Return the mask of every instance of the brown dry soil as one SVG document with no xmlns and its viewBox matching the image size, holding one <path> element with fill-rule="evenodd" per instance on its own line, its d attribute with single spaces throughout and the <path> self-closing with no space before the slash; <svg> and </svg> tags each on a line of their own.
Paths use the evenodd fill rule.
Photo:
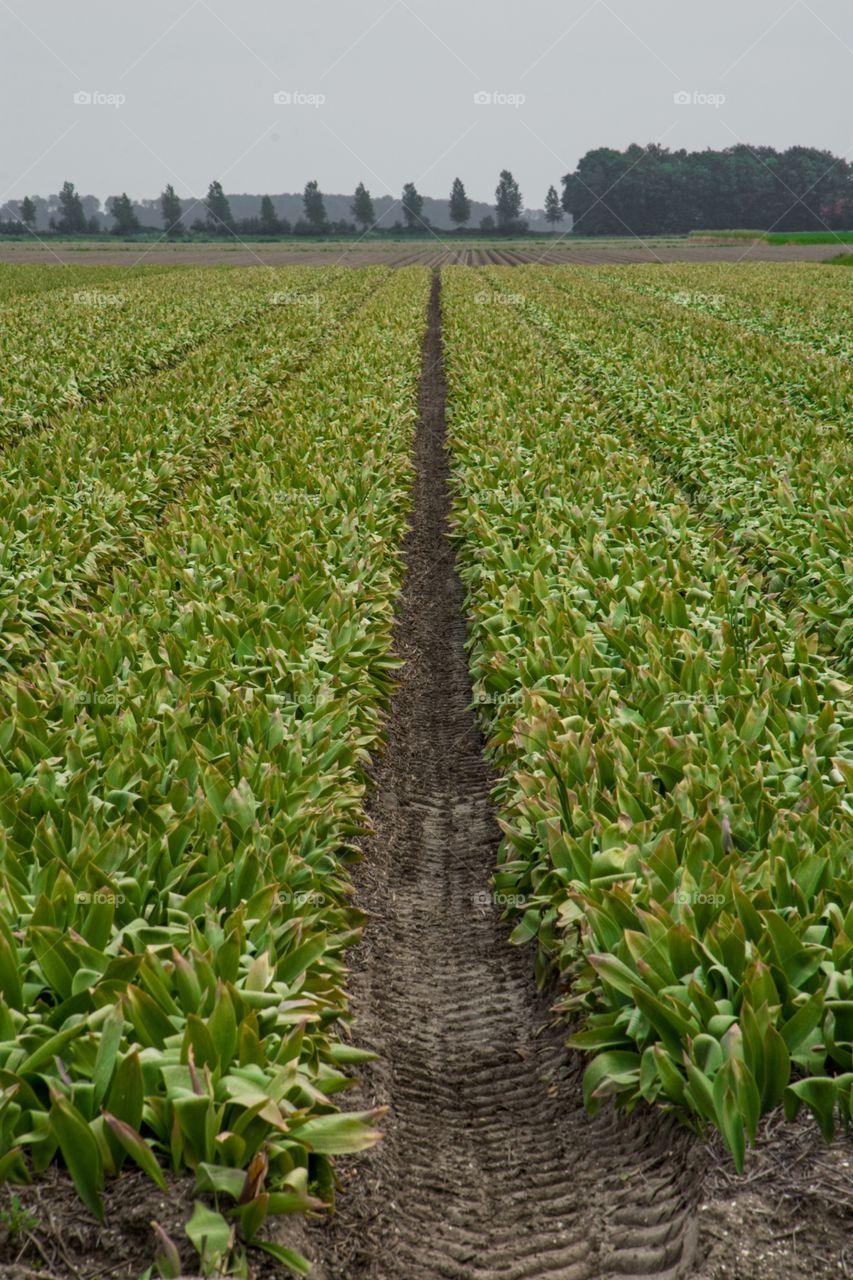
<svg viewBox="0 0 853 1280">
<path fill-rule="evenodd" d="M 808 1120 L 789 1126 L 772 1116 L 742 1178 L 736 1177 L 717 1141 L 706 1145 L 662 1113 L 586 1115 L 581 1098 L 582 1060 L 564 1049 L 565 1032 L 533 985 L 531 952 L 511 947 L 488 888 L 500 834 L 489 799 L 490 783 L 465 657 L 464 598 L 452 548 L 439 285 L 436 276 L 425 347 L 420 419 L 416 438 L 414 505 L 405 550 L 407 573 L 398 611 L 396 649 L 405 662 L 390 714 L 387 749 L 375 768 L 371 831 L 357 875 L 358 897 L 372 919 L 356 953 L 351 984 L 357 1041 L 381 1055 L 366 1071 L 350 1105 L 390 1104 L 385 1139 L 373 1153 L 341 1163 L 337 1213 L 314 1226 L 288 1220 L 278 1225 L 275 1238 L 315 1257 L 314 1280 L 640 1280 L 836 1280 L 853 1274 L 853 1143 L 845 1139 L 827 1147 Z M 105 1227 L 83 1210 L 64 1172 L 51 1168 L 34 1187 L 0 1189 L 0 1277 L 4 1280 L 136 1280 L 154 1259 L 151 1221 L 156 1219 L 181 1248 L 188 1277 L 194 1266 L 183 1229 L 192 1207 L 191 1179 L 170 1177 L 167 1197 L 137 1172 L 127 1172 L 107 1188 Z M 268 1258 L 251 1251 L 252 1275 L 261 1280 L 284 1274 Z"/>
<path fill-rule="evenodd" d="M 823 261 L 836 253 L 832 245 L 769 245 L 761 242 L 720 245 L 646 242 L 639 239 L 610 244 L 557 243 L 523 250 L 516 248 L 461 247 L 419 242 L 416 247 L 330 244 L 322 248 L 295 249 L 285 244 L 168 245 L 78 246 L 63 243 L 55 245 L 8 242 L 0 245 L 0 263 L 27 263 L 117 266 L 146 264 L 151 265 L 319 266 L 416 265 L 432 267 L 452 265 L 519 265 L 523 263 L 600 265 L 648 262 L 683 263 L 758 261 Z"/>
</svg>

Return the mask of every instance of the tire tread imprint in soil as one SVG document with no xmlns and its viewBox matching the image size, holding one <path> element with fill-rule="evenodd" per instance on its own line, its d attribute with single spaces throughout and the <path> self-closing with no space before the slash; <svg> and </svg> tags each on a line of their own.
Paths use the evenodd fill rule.
<svg viewBox="0 0 853 1280">
<path fill-rule="evenodd" d="M 378 1051 L 381 1060 L 365 1074 L 358 1103 L 387 1102 L 386 1137 L 374 1153 L 344 1167 L 337 1217 L 324 1233 L 322 1250 L 330 1280 L 600 1280 L 612 1276 L 687 1277 L 699 1179 L 693 1167 L 694 1144 L 666 1118 L 588 1117 L 582 1106 L 579 1066 L 564 1049 L 565 1029 L 556 1026 L 533 984 L 531 954 L 513 948 L 488 891 L 500 834 L 490 802 L 490 784 L 465 655 L 464 596 L 450 536 L 450 474 L 447 450 L 439 272 L 434 272 L 416 439 L 413 512 L 405 545 L 406 575 L 398 613 L 395 648 L 405 662 L 391 709 L 386 751 L 377 768 L 371 811 L 372 828 L 356 878 L 370 920 L 352 984 L 357 1042 Z"/>
</svg>

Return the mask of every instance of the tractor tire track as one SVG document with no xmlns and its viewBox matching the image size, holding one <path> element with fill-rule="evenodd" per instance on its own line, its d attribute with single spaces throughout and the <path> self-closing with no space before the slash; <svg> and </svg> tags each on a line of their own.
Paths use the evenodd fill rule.
<svg viewBox="0 0 853 1280">
<path fill-rule="evenodd" d="M 488 887 L 500 834 L 490 802 L 490 785 L 466 662 L 463 590 L 449 536 L 450 505 L 439 279 L 436 271 L 431 299 L 415 457 L 415 501 L 405 552 L 407 569 L 398 618 L 396 649 L 405 662 L 392 707 L 386 754 L 378 766 L 371 814 L 373 830 L 356 877 L 361 903 L 371 916 L 352 982 L 357 1043 L 377 1051 L 380 1060 L 363 1074 L 359 1104 L 389 1103 L 384 1139 L 375 1152 L 343 1166 L 337 1216 L 318 1239 L 325 1274 L 332 1280 L 593 1280 L 619 1276 L 687 1277 L 693 1255 L 695 1210 L 700 1187 L 696 1143 L 665 1118 L 588 1117 L 581 1102 L 581 1064 L 567 1055 L 565 1037 L 534 988 L 531 954 L 512 948 Z"/>
</svg>

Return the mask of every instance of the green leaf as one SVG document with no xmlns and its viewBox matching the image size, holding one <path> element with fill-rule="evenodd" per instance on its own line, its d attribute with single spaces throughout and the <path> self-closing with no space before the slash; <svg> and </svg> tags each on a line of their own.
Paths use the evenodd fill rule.
<svg viewBox="0 0 853 1280">
<path fill-rule="evenodd" d="M 286 1266 L 296 1275 L 302 1277 L 309 1276 L 312 1268 L 310 1262 L 300 1254 L 284 1246 L 266 1241 L 254 1240 L 254 1247 L 259 1248 Z"/>
<path fill-rule="evenodd" d="M 362 1113 L 341 1113 L 316 1116 L 303 1121 L 293 1121 L 290 1126 L 290 1135 L 316 1153 L 327 1155 L 353 1154 L 373 1146 L 381 1139 L 381 1132 L 370 1126 L 384 1113 L 385 1107 Z"/>
<path fill-rule="evenodd" d="M 800 1107 L 804 1103 L 815 1117 L 825 1140 L 831 1142 L 835 1135 L 835 1110 L 838 1098 L 836 1081 L 828 1077 L 813 1077 L 795 1082 L 788 1087 L 785 1094 L 785 1106 L 786 1116 L 790 1119 L 794 1119 Z"/>
<path fill-rule="evenodd" d="M 104 1118 L 111 1131 L 124 1150 L 136 1163 L 164 1192 L 168 1190 L 164 1176 L 151 1148 L 134 1129 L 108 1112 L 104 1112 Z"/>
<path fill-rule="evenodd" d="M 96 1108 L 102 1102 L 111 1084 L 123 1033 L 124 1023 L 124 1015 L 120 1004 L 116 1004 L 100 1028 L 100 1040 L 98 1046 L 93 1074 L 94 1094 L 94 1101 Z"/>
<path fill-rule="evenodd" d="M 583 1083 L 584 1101 L 587 1108 L 592 1112 L 596 1110 L 602 1098 L 639 1085 L 641 1061 L 640 1055 L 636 1052 L 614 1051 L 597 1055 L 587 1067 L 584 1074 Z"/>
<path fill-rule="evenodd" d="M 100 1192 L 104 1184 L 102 1161 L 98 1144 L 88 1125 L 73 1105 L 56 1090 L 51 1090 L 52 1105 L 50 1111 L 51 1126 L 57 1138 L 62 1155 L 80 1197 L 93 1214 L 102 1222 L 104 1217 L 104 1210 Z"/>
<path fill-rule="evenodd" d="M 214 1211 L 197 1201 L 194 1205 L 193 1213 L 186 1227 L 186 1233 L 201 1259 L 206 1260 L 221 1259 L 227 1254 L 231 1246 L 233 1237 L 233 1228 L 221 1214 Z"/>
</svg>

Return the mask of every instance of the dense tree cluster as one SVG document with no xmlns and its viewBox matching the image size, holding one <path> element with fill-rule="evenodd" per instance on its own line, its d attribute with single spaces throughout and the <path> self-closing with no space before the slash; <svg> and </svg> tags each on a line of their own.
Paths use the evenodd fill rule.
<svg viewBox="0 0 853 1280">
<path fill-rule="evenodd" d="M 634 144 L 623 153 L 606 147 L 587 152 L 574 172 L 563 177 L 562 208 L 574 216 L 574 232 L 592 235 L 649 235 L 682 233 L 703 229 L 733 229 L 803 231 L 849 228 L 853 223 L 853 165 L 823 150 L 795 146 L 781 153 L 769 147 L 734 146 L 721 151 L 671 151 L 656 144 L 644 148 Z"/>
</svg>

